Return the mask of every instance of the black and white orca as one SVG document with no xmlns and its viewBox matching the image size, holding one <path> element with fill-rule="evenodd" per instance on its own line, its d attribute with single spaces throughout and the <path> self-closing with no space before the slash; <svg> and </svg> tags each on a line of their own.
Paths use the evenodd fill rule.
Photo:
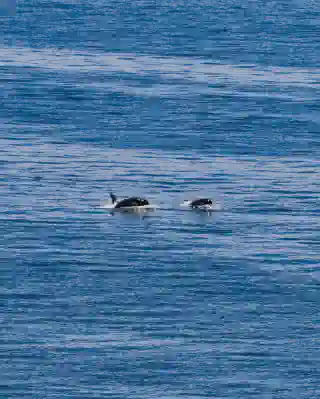
<svg viewBox="0 0 320 399">
<path fill-rule="evenodd" d="M 211 199 L 207 198 L 198 198 L 200 199 L 191 200 L 187 200 L 183 202 L 182 206 L 186 206 L 193 209 L 202 210 L 213 210 L 213 202 Z"/>
<path fill-rule="evenodd" d="M 114 205 L 114 209 L 131 208 L 135 208 L 142 207 L 150 205 L 148 200 L 144 198 L 138 197 L 129 197 L 122 200 L 118 201 L 116 196 L 112 193 L 110 193 L 111 201 L 112 199 L 112 204 Z"/>
<path fill-rule="evenodd" d="M 200 209 L 205 208 L 212 207 L 213 203 L 214 202 L 210 199 L 206 198 L 199 198 L 201 199 L 192 200 L 190 204 L 191 208 L 196 209 Z"/>
</svg>

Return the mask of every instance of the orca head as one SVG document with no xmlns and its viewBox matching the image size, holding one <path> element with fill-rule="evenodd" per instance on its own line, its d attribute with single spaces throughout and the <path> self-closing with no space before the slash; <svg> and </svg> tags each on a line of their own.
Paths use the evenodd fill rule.
<svg viewBox="0 0 320 399">
<path fill-rule="evenodd" d="M 148 199 L 147 201 L 145 198 L 137 198 L 138 207 L 139 206 L 144 206 L 149 205 Z"/>
</svg>

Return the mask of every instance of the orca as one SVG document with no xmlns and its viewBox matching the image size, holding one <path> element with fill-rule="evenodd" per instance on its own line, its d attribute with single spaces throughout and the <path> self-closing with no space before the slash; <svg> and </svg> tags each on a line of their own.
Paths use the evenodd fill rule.
<svg viewBox="0 0 320 399">
<path fill-rule="evenodd" d="M 122 200 L 118 201 L 116 196 L 112 193 L 110 193 L 111 201 L 112 199 L 112 204 L 114 204 L 114 209 L 127 208 L 135 208 L 150 205 L 148 200 L 144 198 L 140 197 L 129 197 Z"/>
<path fill-rule="evenodd" d="M 199 198 L 201 199 L 192 200 L 190 204 L 191 208 L 197 209 L 208 208 L 208 207 L 212 207 L 213 202 L 211 199 L 205 198 Z"/>
<path fill-rule="evenodd" d="M 207 211 L 214 210 L 214 205 L 212 200 L 208 198 L 198 198 L 200 199 L 191 200 L 187 200 L 182 203 L 181 206 L 185 207 L 186 206 L 192 209 L 199 210 L 205 210 Z"/>
</svg>

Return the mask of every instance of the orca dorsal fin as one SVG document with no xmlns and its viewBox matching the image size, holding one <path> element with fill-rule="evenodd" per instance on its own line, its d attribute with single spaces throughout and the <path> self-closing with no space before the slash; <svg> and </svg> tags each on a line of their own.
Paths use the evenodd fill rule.
<svg viewBox="0 0 320 399">
<path fill-rule="evenodd" d="M 117 200 L 116 194 L 115 196 L 113 193 L 110 193 L 110 195 L 113 205 Z"/>
</svg>

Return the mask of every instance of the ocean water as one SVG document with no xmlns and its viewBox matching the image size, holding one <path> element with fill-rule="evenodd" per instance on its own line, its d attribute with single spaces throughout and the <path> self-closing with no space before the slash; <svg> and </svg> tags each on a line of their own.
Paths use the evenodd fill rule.
<svg viewBox="0 0 320 399">
<path fill-rule="evenodd" d="M 0 109 L 0 282 L 0 396 L 9 399 L 96 399 L 100 398 L 171 399 L 227 398 L 232 399 L 315 399 L 320 397 L 320 292 L 319 196 L 320 192 L 320 89 L 320 3 L 312 0 L 275 1 L 203 0 L 172 1 L 74 0 L 18 0 L 15 14 L 0 19 L 0 69 L 2 105 Z M 110 190 L 120 196 L 143 195 L 160 208 L 145 214 L 112 214 L 101 206 L 108 202 Z M 182 201 L 200 196 L 213 197 L 223 209 L 210 214 L 187 211 L 179 207 Z"/>
</svg>

